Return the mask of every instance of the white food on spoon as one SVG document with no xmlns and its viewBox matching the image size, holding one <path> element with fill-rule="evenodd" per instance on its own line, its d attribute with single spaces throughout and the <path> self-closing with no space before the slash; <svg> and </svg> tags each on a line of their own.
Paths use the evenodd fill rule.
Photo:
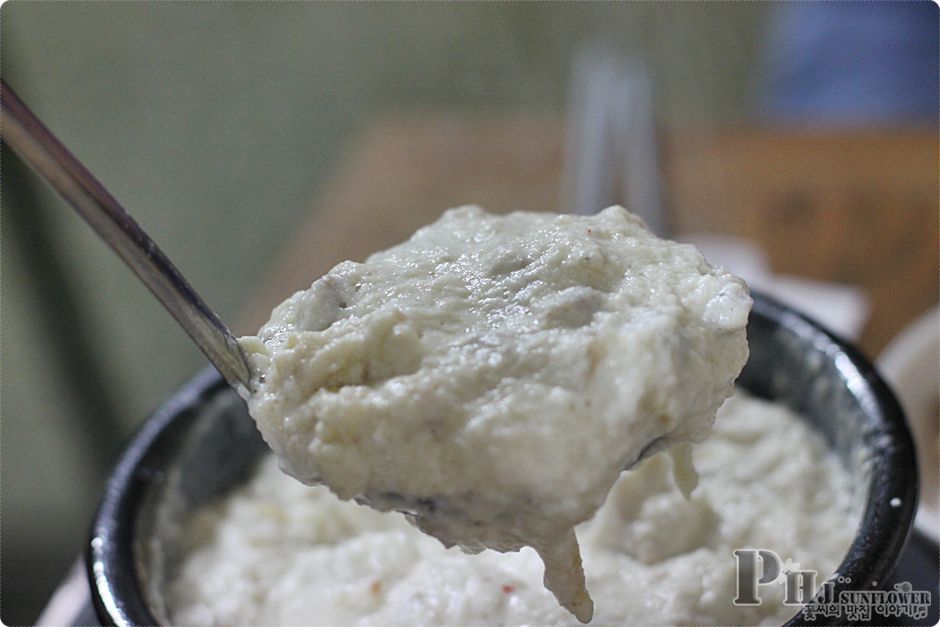
<svg viewBox="0 0 940 627">
<path fill-rule="evenodd" d="M 277 307 L 258 335 L 239 341 L 260 381 L 248 405 L 264 438 L 278 456 L 283 471 L 306 483 L 324 483 L 342 499 L 354 499 L 378 509 L 406 511 L 420 530 L 472 553 L 487 548 L 505 552 L 532 545 L 545 563 L 544 585 L 581 621 L 590 621 L 594 606 L 587 591 L 574 526 L 594 515 L 623 469 L 671 445 L 704 440 L 748 355 L 745 328 L 751 302 L 742 280 L 708 265 L 694 247 L 655 238 L 631 213 L 618 206 L 589 217 L 521 212 L 498 217 L 471 206 L 452 210 L 402 244 L 371 256 L 365 263 L 345 262 Z M 678 483 L 687 493 L 695 486 L 689 448 L 674 455 Z"/>
</svg>

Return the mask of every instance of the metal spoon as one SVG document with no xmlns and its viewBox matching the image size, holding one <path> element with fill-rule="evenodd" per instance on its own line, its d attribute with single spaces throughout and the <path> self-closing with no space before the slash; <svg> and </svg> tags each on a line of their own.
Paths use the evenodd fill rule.
<svg viewBox="0 0 940 627">
<path fill-rule="evenodd" d="M 251 371 L 236 340 L 228 328 L 200 297 L 161 250 L 108 191 L 42 123 L 4 81 L 0 80 L 0 105 L 2 109 L 0 138 L 70 204 L 111 248 L 118 254 L 172 315 L 229 383 L 245 398 L 251 388 Z"/>
</svg>

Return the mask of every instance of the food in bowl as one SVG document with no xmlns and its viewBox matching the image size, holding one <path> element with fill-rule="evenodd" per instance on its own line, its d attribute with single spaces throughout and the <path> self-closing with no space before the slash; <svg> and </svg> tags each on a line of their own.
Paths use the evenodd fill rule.
<svg viewBox="0 0 940 627">
<path fill-rule="evenodd" d="M 422 531 L 473 553 L 487 548 L 509 552 L 532 546 L 544 563 L 544 585 L 581 621 L 590 620 L 594 607 L 586 586 L 574 527 L 593 516 L 622 472 L 648 456 L 673 447 L 678 484 L 688 493 L 695 485 L 688 444 L 707 438 L 718 406 L 726 399 L 747 358 L 746 323 L 751 301 L 743 282 L 723 270 L 710 267 L 694 247 L 655 238 L 634 215 L 617 206 L 590 217 L 527 213 L 493 216 L 474 206 L 451 210 L 403 244 L 372 256 L 364 263 L 345 262 L 277 308 L 257 336 L 240 340 L 259 382 L 247 402 L 261 432 L 287 473 L 307 484 L 323 483 L 343 499 L 353 499 L 383 511 L 404 511 Z"/>
<path fill-rule="evenodd" d="M 860 514 L 852 503 L 849 474 L 824 441 L 805 420 L 780 405 L 737 393 L 720 408 L 711 438 L 696 446 L 693 455 L 702 480 L 687 500 L 673 484 L 669 459 L 659 454 L 643 461 L 631 472 L 623 473 L 595 517 L 579 525 L 587 583 L 596 602 L 596 622 L 627 624 L 782 624 L 799 608 L 782 604 L 784 588 L 780 583 L 760 586 L 760 606 L 735 606 L 736 584 L 733 550 L 748 547 L 768 549 L 818 573 L 817 584 L 837 569 L 854 536 Z M 444 546 L 410 526 L 399 514 L 384 514 L 340 499 L 323 487 L 306 487 L 279 472 L 271 455 L 261 461 L 254 476 L 226 499 L 195 514 L 185 529 L 187 548 L 182 562 L 174 567 L 161 594 L 172 624 L 570 624 L 571 618 L 539 583 L 540 560 L 531 548 L 512 554 L 483 553 L 472 556 Z"/>
<path fill-rule="evenodd" d="M 172 624 L 164 593 L 188 554 L 181 540 L 182 524 L 197 512 L 220 502 L 246 482 L 260 455 L 269 452 L 245 406 L 215 370 L 207 370 L 182 387 L 152 415 L 124 452 L 109 479 L 89 537 L 86 564 L 92 599 L 101 624 Z M 854 537 L 835 574 L 824 584 L 836 599 L 842 594 L 875 590 L 886 586 L 906 539 L 916 510 L 918 484 L 913 445 L 900 406 L 870 363 L 856 350 L 789 307 L 757 293 L 747 327 L 750 356 L 735 387 L 792 409 L 817 437 L 822 439 L 850 478 L 852 512 L 844 526 L 854 529 Z M 844 613 L 813 615 L 814 624 L 848 624 L 852 619 Z M 805 609 L 796 607 L 787 625 L 805 624 L 809 619 Z M 815 528 L 813 536 L 834 533 L 832 529 Z M 829 494 L 826 481 L 815 488 Z"/>
</svg>

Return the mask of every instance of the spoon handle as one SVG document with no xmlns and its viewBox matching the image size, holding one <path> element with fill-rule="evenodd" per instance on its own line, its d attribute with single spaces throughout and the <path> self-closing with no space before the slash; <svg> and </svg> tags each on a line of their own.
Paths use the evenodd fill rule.
<svg viewBox="0 0 940 627">
<path fill-rule="evenodd" d="M 229 329 L 205 303 L 153 241 L 117 201 L 78 160 L 39 120 L 4 81 L 0 81 L 0 103 L 2 110 L 0 137 L 74 208 L 97 233 L 126 263 L 172 315 L 229 383 L 244 396 L 251 387 L 250 371 L 240 347 Z"/>
</svg>

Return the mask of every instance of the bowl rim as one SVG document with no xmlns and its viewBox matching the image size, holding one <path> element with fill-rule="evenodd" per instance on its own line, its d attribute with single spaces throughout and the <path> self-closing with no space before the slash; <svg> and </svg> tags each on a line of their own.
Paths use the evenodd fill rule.
<svg viewBox="0 0 940 627">
<path fill-rule="evenodd" d="M 924 312 L 896 335 L 881 352 L 875 364 L 888 383 L 892 386 L 905 413 L 918 456 L 922 492 L 918 493 L 921 500 L 913 525 L 916 529 L 935 543 L 940 543 L 940 511 L 936 499 L 936 490 L 932 491 L 924 483 L 930 481 L 937 487 L 938 469 L 929 464 L 929 455 L 922 452 L 937 446 L 937 414 L 924 408 L 936 400 L 938 373 L 937 349 L 940 344 L 940 304 Z M 923 497 L 932 493 L 934 497 L 932 504 L 925 501 Z M 929 480 L 925 473 L 932 475 Z"/>
<path fill-rule="evenodd" d="M 863 512 L 852 543 L 834 576 L 850 577 L 850 582 L 836 584 L 836 595 L 840 589 L 874 589 L 891 575 L 909 535 L 917 508 L 918 474 L 913 441 L 902 410 L 896 398 L 870 361 L 856 348 L 817 322 L 768 296 L 752 291 L 754 303 L 751 314 L 761 316 L 782 325 L 821 350 L 835 362 L 851 393 L 865 410 L 870 428 L 884 445 L 871 460 L 871 481 Z M 204 369 L 175 393 L 150 416 L 135 435 L 115 466 L 107 482 L 103 498 L 93 519 L 90 537 L 85 549 L 85 565 L 95 610 L 103 623 L 111 625 L 156 625 L 160 622 L 152 613 L 137 573 L 134 537 L 137 508 L 145 498 L 152 473 L 143 467 L 145 462 L 160 458 L 168 445 L 169 427 L 195 417 L 204 403 L 228 385 L 211 365 Z M 806 620 L 802 607 L 786 625 L 821 625 L 838 623 L 838 617 L 819 616 L 813 621 Z"/>
<path fill-rule="evenodd" d="M 851 545 L 836 571 L 826 581 L 834 581 L 834 598 L 838 599 L 841 590 L 877 589 L 887 581 L 893 572 L 912 529 L 919 499 L 919 477 L 915 448 L 905 415 L 895 395 L 870 361 L 848 341 L 813 319 L 772 298 L 752 291 L 754 301 L 753 312 L 778 322 L 827 355 L 835 364 L 850 391 L 868 416 L 869 439 L 878 439 L 878 454 L 870 458 L 870 485 L 864 509 Z M 803 606 L 786 624 L 786 626 L 839 624 L 845 621 L 843 617 L 816 616 L 807 620 Z"/>
</svg>

